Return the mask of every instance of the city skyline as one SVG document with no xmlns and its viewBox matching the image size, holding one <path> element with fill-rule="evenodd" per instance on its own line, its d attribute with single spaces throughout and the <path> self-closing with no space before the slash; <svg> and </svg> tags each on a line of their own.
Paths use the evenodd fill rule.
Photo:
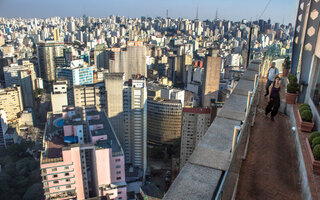
<svg viewBox="0 0 320 200">
<path fill-rule="evenodd" d="M 150 17 L 165 17 L 168 9 L 168 16 L 172 18 L 188 18 L 192 19 L 196 18 L 197 8 L 199 19 L 204 20 L 208 19 L 211 20 L 215 18 L 217 11 L 219 19 L 238 21 L 244 19 L 256 21 L 260 18 L 266 20 L 270 18 L 272 22 L 284 23 L 286 24 L 290 23 L 294 24 L 298 2 L 292 2 L 291 0 L 271 1 L 261 1 L 247 0 L 241 1 L 227 0 L 223 2 L 216 0 L 215 1 L 201 0 L 194 1 L 188 0 L 186 1 L 178 0 L 174 2 L 166 0 L 160 2 L 139 0 L 133 1 L 124 0 L 120 1 L 110 0 L 109 1 L 97 0 L 92 1 L 92 6 L 85 5 L 83 0 L 77 1 L 72 0 L 67 2 L 59 0 L 53 2 L 36 0 L 17 0 L 13 1 L 3 0 L 0 3 L 0 9 L 1 17 L 5 17 L 12 18 L 16 17 L 31 18 L 47 18 L 56 16 L 63 17 L 81 17 L 84 13 L 89 16 L 96 17 L 106 17 L 111 15 L 115 15 L 135 18 L 143 16 Z M 37 9 L 47 7 L 51 9 Z M 250 8 L 255 7 L 254 11 Z"/>
</svg>

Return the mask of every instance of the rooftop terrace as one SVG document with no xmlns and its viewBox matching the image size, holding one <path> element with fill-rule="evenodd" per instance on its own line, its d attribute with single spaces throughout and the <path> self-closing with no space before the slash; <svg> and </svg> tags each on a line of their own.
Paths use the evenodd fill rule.
<svg viewBox="0 0 320 200">
<path fill-rule="evenodd" d="M 196 148 L 188 161 L 182 169 L 164 197 L 165 200 L 194 199 L 213 199 L 217 200 L 224 199 L 228 200 L 233 199 L 303 199 L 311 199 L 308 193 L 308 187 L 302 177 L 304 176 L 299 159 L 296 153 L 297 145 L 291 130 L 291 126 L 288 116 L 280 114 L 276 117 L 274 122 L 269 118 L 264 115 L 264 109 L 266 105 L 266 101 L 263 96 L 264 82 L 260 79 L 262 70 L 259 62 L 253 61 L 248 67 L 236 87 L 211 125 L 202 140 Z M 281 110 L 285 110 L 284 104 L 282 104 Z"/>
<path fill-rule="evenodd" d="M 63 149 L 68 149 L 72 147 L 81 146 L 89 146 L 92 144 L 68 144 L 64 142 L 63 126 L 60 127 L 55 124 L 56 120 L 62 119 L 62 114 L 56 114 L 48 113 L 44 139 L 45 150 L 41 153 L 41 161 L 43 164 L 53 162 L 62 161 L 62 153 Z M 92 131 L 93 136 L 106 135 L 108 139 L 103 141 L 98 141 L 96 146 L 100 148 L 112 148 L 113 155 L 123 155 L 123 151 L 118 140 L 115 135 L 113 128 L 111 126 L 109 121 L 104 112 L 90 111 L 89 114 L 94 115 L 99 114 L 101 119 L 95 120 L 90 120 L 89 123 L 90 125 L 95 124 L 103 124 L 103 129 Z M 82 124 L 82 121 L 65 120 L 63 125 L 78 125 Z"/>
</svg>

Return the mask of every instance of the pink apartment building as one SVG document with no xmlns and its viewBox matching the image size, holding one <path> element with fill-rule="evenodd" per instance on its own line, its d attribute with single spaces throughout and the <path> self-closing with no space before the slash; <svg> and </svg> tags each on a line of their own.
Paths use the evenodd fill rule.
<svg viewBox="0 0 320 200">
<path fill-rule="evenodd" d="M 47 199 L 76 199 L 80 200 L 98 197 L 102 199 L 108 199 L 123 200 L 127 199 L 126 190 L 125 173 L 124 156 L 122 148 L 105 113 L 99 112 L 94 108 L 87 108 L 85 112 L 86 121 L 82 121 L 82 114 L 76 114 L 74 107 L 63 107 L 63 114 L 56 114 L 48 113 L 48 117 L 44 139 L 44 150 L 41 154 L 40 166 L 45 197 Z"/>
</svg>

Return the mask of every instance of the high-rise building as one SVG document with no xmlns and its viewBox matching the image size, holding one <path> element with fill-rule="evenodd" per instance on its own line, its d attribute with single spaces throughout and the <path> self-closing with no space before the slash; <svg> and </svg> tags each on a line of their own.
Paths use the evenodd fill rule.
<svg viewBox="0 0 320 200">
<path fill-rule="evenodd" d="M 108 67 L 107 63 L 107 59 L 106 46 L 103 44 L 99 44 L 94 47 L 94 63 L 97 67 L 98 69 L 101 68 L 107 69 Z"/>
<path fill-rule="evenodd" d="M 55 57 L 63 56 L 63 43 L 46 42 L 44 43 L 38 43 L 37 45 L 38 61 L 39 73 L 42 78 L 46 81 L 54 81 L 55 79 L 56 72 Z"/>
<path fill-rule="evenodd" d="M 67 92 L 68 86 L 68 82 L 66 81 L 56 81 L 53 85 L 53 91 L 51 94 L 52 113 L 55 114 L 63 113 L 62 112 L 62 110 L 63 106 L 67 106 L 68 104 L 68 96 Z"/>
<path fill-rule="evenodd" d="M 135 167 L 140 168 L 145 175 L 147 164 L 147 120 L 147 92 L 146 79 L 143 77 L 137 77 L 131 80 L 124 86 L 123 93 L 123 109 L 124 131 L 124 147 L 123 145 L 125 155 L 126 163 L 131 164 Z"/>
<path fill-rule="evenodd" d="M 15 86 L 17 87 L 8 88 L 4 89 L 0 89 L 0 109 L 3 109 L 5 112 L 7 117 L 8 123 L 18 119 L 18 113 L 19 113 L 23 111 L 23 103 L 20 86 Z"/>
<path fill-rule="evenodd" d="M 220 78 L 221 58 L 222 57 L 218 57 L 218 53 L 217 50 L 213 50 L 211 55 L 207 55 L 205 59 L 204 68 L 205 66 L 204 79 L 202 93 L 202 107 L 210 107 L 212 98 L 213 99 L 218 99 L 219 88 Z"/>
<path fill-rule="evenodd" d="M 33 81 L 35 77 L 35 72 L 22 65 L 14 64 L 10 64 L 12 65 L 3 68 L 5 80 L 6 87 L 11 87 L 16 85 L 21 86 L 21 90 L 23 99 L 23 103 L 24 107 L 32 108 L 34 105 L 34 100 L 33 93 L 34 85 Z"/>
<path fill-rule="evenodd" d="M 4 76 L 5 83 L 6 87 L 12 87 L 14 85 L 20 85 L 19 75 L 19 71 L 23 70 L 27 70 L 27 68 L 23 66 L 16 64 L 10 64 L 10 66 L 7 66 L 3 68 Z"/>
<path fill-rule="evenodd" d="M 7 124 L 7 120 L 5 111 L 2 108 L 0 111 L 0 148 L 5 148 L 6 146 L 5 138 L 5 134 L 8 128 Z"/>
<path fill-rule="evenodd" d="M 180 163 L 180 169 L 182 168 L 191 155 L 194 149 L 198 144 L 206 132 L 210 125 L 210 121 L 211 117 L 210 113 L 210 109 L 204 108 L 183 108 L 182 124 L 181 137 Z"/>
<path fill-rule="evenodd" d="M 147 129 L 148 141 L 153 142 L 151 143 L 171 144 L 177 139 L 179 139 L 181 135 L 181 129 L 182 109 L 182 105 L 180 100 L 165 100 L 160 97 L 154 99 L 147 99 L 147 114 L 148 118 L 147 123 Z"/>
<path fill-rule="evenodd" d="M 95 106 L 99 111 L 105 108 L 105 100 L 105 87 L 103 83 L 101 84 L 93 84 L 73 86 L 73 101 L 76 108 L 76 109 L 80 109 L 84 112 L 85 107 L 91 106 Z"/>
<path fill-rule="evenodd" d="M 72 80 L 73 85 L 79 85 L 92 84 L 93 82 L 93 67 L 91 66 L 92 67 L 86 66 L 88 67 L 83 66 L 83 67 L 72 68 L 72 74 L 73 82 Z"/>
<path fill-rule="evenodd" d="M 146 61 L 146 48 L 141 41 L 136 42 L 132 41 L 128 41 L 126 49 L 114 48 L 110 51 L 108 56 L 109 58 L 109 68 L 110 72 L 124 72 L 125 74 L 125 81 L 128 81 L 131 77 L 131 76 L 135 74 L 139 74 L 146 77 L 147 76 Z"/>
<path fill-rule="evenodd" d="M 60 40 L 60 35 L 59 30 L 60 29 L 56 28 L 54 30 L 54 40 L 55 42 L 59 42 Z"/>
<path fill-rule="evenodd" d="M 19 73 L 19 78 L 21 89 L 23 100 L 23 104 L 25 108 L 33 108 L 34 106 L 34 102 L 33 85 L 34 85 L 33 81 L 33 77 L 31 71 L 27 70 L 20 70 Z"/>
<path fill-rule="evenodd" d="M 106 73 L 105 76 L 106 105 L 106 109 L 107 115 L 122 145 L 124 146 L 124 140 L 125 142 L 124 136 L 123 125 L 124 127 L 123 118 L 123 95 L 124 77 L 124 73 Z"/>
<path fill-rule="evenodd" d="M 72 18 L 71 20 L 70 18 L 67 29 L 69 33 L 70 32 L 71 33 L 75 31 L 75 24 Z"/>
<path fill-rule="evenodd" d="M 94 82 L 93 71 L 93 66 L 90 66 L 82 60 L 75 60 L 71 61 L 71 66 L 69 67 L 57 67 L 56 72 L 56 77 L 59 78 L 63 78 L 69 81 L 70 85 L 70 86 L 77 85 L 82 85 L 91 84 Z"/>
<path fill-rule="evenodd" d="M 46 199 L 87 199 L 91 198 L 120 199 L 127 199 L 125 177 L 124 156 L 122 148 L 104 111 L 100 112 L 93 108 L 86 108 L 84 121 L 82 121 L 82 116 L 77 113 L 73 107 L 65 107 L 62 114 L 55 115 L 48 113 L 48 119 L 44 136 L 44 151 L 41 152 L 40 165 L 44 194 Z"/>
</svg>

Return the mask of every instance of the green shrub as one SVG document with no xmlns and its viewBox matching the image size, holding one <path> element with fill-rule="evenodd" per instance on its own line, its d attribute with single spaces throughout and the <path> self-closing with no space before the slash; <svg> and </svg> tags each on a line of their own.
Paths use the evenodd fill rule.
<svg viewBox="0 0 320 200">
<path fill-rule="evenodd" d="M 320 136 L 317 137 L 312 140 L 312 147 L 313 149 L 316 145 L 320 144 Z"/>
<path fill-rule="evenodd" d="M 312 132 L 309 136 L 309 142 L 311 143 L 313 139 L 320 136 L 320 132 L 318 131 L 314 131 L 316 132 Z"/>
<path fill-rule="evenodd" d="M 299 89 L 298 88 L 298 84 L 293 82 L 290 82 L 287 86 L 287 91 L 288 93 L 292 93 L 295 94 Z"/>
<path fill-rule="evenodd" d="M 320 144 L 316 145 L 313 149 L 313 154 L 315 159 L 320 161 Z"/>
<path fill-rule="evenodd" d="M 297 82 L 297 79 L 295 75 L 291 74 L 290 73 L 288 77 L 289 83 L 292 82 Z"/>
<path fill-rule="evenodd" d="M 302 103 L 304 104 L 299 105 L 299 109 L 303 108 L 301 107 L 306 107 L 310 109 L 310 105 L 306 103 Z"/>
<path fill-rule="evenodd" d="M 292 74 L 290 74 L 288 78 L 289 80 L 289 82 L 287 86 L 287 92 L 290 93 L 296 93 L 299 89 L 296 76 L 295 76 Z"/>
<path fill-rule="evenodd" d="M 313 115 L 311 111 L 307 110 L 305 110 L 301 113 L 300 113 L 302 120 L 308 122 L 312 122 Z"/>
<path fill-rule="evenodd" d="M 305 110 L 310 110 L 311 112 L 311 109 L 309 105 L 305 103 L 303 105 L 302 103 L 299 107 L 299 109 L 300 113 L 304 111 Z"/>
</svg>

